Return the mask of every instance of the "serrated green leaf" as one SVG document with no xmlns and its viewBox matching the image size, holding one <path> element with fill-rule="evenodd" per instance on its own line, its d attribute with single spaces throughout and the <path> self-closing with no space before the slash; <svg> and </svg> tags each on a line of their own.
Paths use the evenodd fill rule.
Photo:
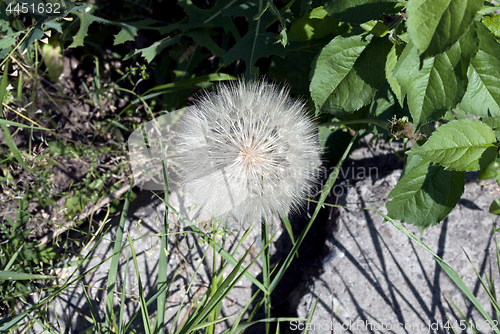
<svg viewBox="0 0 500 334">
<path fill-rule="evenodd" d="M 373 36 L 364 34 L 365 35 L 356 35 L 347 37 L 337 36 L 328 44 L 322 49 L 313 63 L 310 88 L 311 96 L 316 105 L 317 109 L 321 108 L 325 102 L 340 84 L 347 76 L 358 59 L 370 42 Z"/>
<path fill-rule="evenodd" d="M 500 38 L 500 15 L 498 14 L 496 15 L 490 16 L 486 16 L 482 18 L 482 23 L 493 33 L 495 37 Z M 499 8 L 495 8 L 496 11 Z"/>
<path fill-rule="evenodd" d="M 464 172 L 445 170 L 442 166 L 432 164 L 426 160 L 422 160 L 419 164 L 402 177 L 398 183 L 391 192 L 392 200 L 387 203 L 388 216 L 392 218 L 416 225 L 421 232 L 426 228 L 435 225 L 444 219 L 453 209 L 460 198 L 464 190 Z"/>
<path fill-rule="evenodd" d="M 318 110 L 326 108 L 333 110 L 337 109 L 342 113 L 356 111 L 371 102 L 377 90 L 385 79 L 384 71 L 386 56 L 392 45 L 387 39 L 374 37 L 370 34 L 363 34 L 346 37 L 338 36 L 322 49 L 313 63 L 310 88 L 311 96 Z"/>
<path fill-rule="evenodd" d="M 330 16 L 345 22 L 354 23 L 363 23 L 377 18 L 382 14 L 393 8 L 398 1 L 394 0 L 328 0 L 325 5 L 325 10 L 327 10 Z"/>
<path fill-rule="evenodd" d="M 179 40 L 179 36 L 172 37 L 168 36 L 158 41 L 157 41 L 148 47 L 142 49 L 138 49 L 133 51 L 124 57 L 124 60 L 126 60 L 137 54 L 141 54 L 141 56 L 145 58 L 149 64 L 163 49 L 174 44 Z"/>
<path fill-rule="evenodd" d="M 492 117 L 489 117 L 481 118 L 481 121 L 486 124 L 493 129 L 500 129 L 500 116 L 496 116 Z"/>
<path fill-rule="evenodd" d="M 6 36 L 1 39 L 0 40 L 0 49 L 10 49 L 10 47 L 16 44 L 16 40 L 14 37 L 10 36 Z"/>
<path fill-rule="evenodd" d="M 467 50 L 462 51 L 460 43 L 455 44 L 450 50 L 443 54 L 424 60 L 421 68 L 420 59 L 416 47 L 410 42 L 403 51 L 393 72 L 402 88 L 407 94 L 408 106 L 414 122 L 417 128 L 426 123 L 432 121 L 439 119 L 446 111 L 455 107 L 462 98 L 466 89 L 467 79 L 465 74 L 462 69 L 463 56 Z"/>
<path fill-rule="evenodd" d="M 417 49 L 419 55 L 425 53 L 426 57 L 434 56 L 447 51 L 464 35 L 469 27 L 473 22 L 475 15 L 482 6 L 484 0 L 409 0 L 406 13 L 408 17 L 407 23 L 407 27 L 410 37 Z"/>
<path fill-rule="evenodd" d="M 462 119 L 453 121 L 439 127 L 429 138 L 425 144 L 420 147 L 411 149 L 407 154 L 419 155 L 430 161 L 441 165 L 448 169 L 463 171 L 474 171 L 485 167 L 493 161 L 496 157 L 497 150 L 495 133 L 489 126 L 478 120 L 470 119 Z"/>
<path fill-rule="evenodd" d="M 479 116 L 500 116 L 500 78 L 497 73 L 500 73 L 500 45 L 492 34 L 480 22 L 477 26 L 477 34 L 479 42 L 479 49 L 470 63 L 467 74 L 469 82 L 466 93 L 458 107 L 468 113 Z"/>
<path fill-rule="evenodd" d="M 385 72 L 386 78 L 392 90 L 398 101 L 400 106 L 403 106 L 404 102 L 405 92 L 394 76 L 393 71 L 404 48 L 402 45 L 395 44 L 392 47 L 387 57 L 385 68 Z"/>
<path fill-rule="evenodd" d="M 116 45 L 124 43 L 128 41 L 133 41 L 136 36 L 137 36 L 138 28 L 132 25 L 121 23 L 120 25 L 121 29 L 117 35 L 116 33 L 113 44 Z"/>
<path fill-rule="evenodd" d="M 79 12 L 76 14 L 80 20 L 80 25 L 79 29 L 77 33 L 73 38 L 72 42 L 69 46 L 69 48 L 72 48 L 85 45 L 84 44 L 84 39 L 87 35 L 89 26 L 95 21 L 96 21 L 96 17 L 87 13 L 79 13 Z"/>
</svg>

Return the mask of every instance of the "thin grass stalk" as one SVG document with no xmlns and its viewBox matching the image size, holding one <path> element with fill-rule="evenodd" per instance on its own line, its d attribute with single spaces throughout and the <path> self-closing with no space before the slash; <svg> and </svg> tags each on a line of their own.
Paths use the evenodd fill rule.
<svg viewBox="0 0 500 334">
<path fill-rule="evenodd" d="M 217 254 L 215 250 L 216 249 L 212 249 L 212 281 L 210 287 L 210 292 L 209 294 L 210 298 L 214 297 L 214 296 L 216 292 L 219 287 L 219 276 L 216 269 L 217 267 Z M 211 311 L 210 318 L 213 322 L 217 319 L 218 309 L 216 306 L 212 312 Z M 214 334 L 215 326 L 215 324 L 211 324 L 207 329 L 209 334 Z M 222 274 L 220 277 L 222 281 Z"/>
<path fill-rule="evenodd" d="M 125 286 L 126 288 L 127 279 L 127 275 L 129 262 L 129 258 L 128 257 L 125 267 L 123 282 L 123 287 L 121 299 L 120 303 L 120 307 L 118 325 L 118 333 L 121 334 L 126 332 L 123 329 L 123 318 L 125 305 L 126 293 Z"/>
<path fill-rule="evenodd" d="M 142 317 L 143 323 L 144 332 L 147 334 L 151 334 L 152 332 L 151 326 L 149 320 L 149 316 L 146 303 L 141 279 L 136 254 L 133 244 L 134 240 L 133 241 L 129 233 L 128 235 L 128 239 L 132 254 L 137 278 L 138 282 L 139 297 L 140 303 L 140 309 Z"/>
<path fill-rule="evenodd" d="M 469 321 L 467 318 L 454 302 L 451 299 L 450 301 L 453 306 L 453 307 L 459 314 L 462 319 L 466 323 L 467 327 L 471 329 L 474 334 L 478 334 L 478 331 L 476 330 L 476 326 L 473 326 Z"/>
<path fill-rule="evenodd" d="M 96 313 L 93 306 L 89 296 L 84 286 L 83 288 L 84 294 L 86 298 L 87 302 L 89 306 L 89 310 L 92 318 L 94 329 L 94 331 L 98 333 L 99 334 L 101 333 L 101 327 L 97 319 Z M 106 331 L 109 329 L 105 329 Z"/>
<path fill-rule="evenodd" d="M 262 266 L 263 280 L 263 284 L 268 292 L 264 294 L 264 306 L 266 318 L 271 318 L 271 296 L 269 288 L 270 280 L 270 246 L 269 242 L 268 237 L 269 230 L 267 220 L 263 219 L 261 223 L 261 233 L 262 247 L 268 245 L 263 248 L 262 257 Z M 267 334 L 269 333 L 270 326 L 269 322 L 265 324 Z"/>
<path fill-rule="evenodd" d="M 157 289 L 158 291 L 162 290 L 163 292 L 158 296 L 157 303 L 157 308 L 156 325 L 154 329 L 154 333 L 161 334 L 165 334 L 165 318 L 167 295 L 167 289 L 165 288 L 168 283 L 167 281 L 168 277 L 168 258 L 167 254 L 168 250 L 168 234 L 169 226 L 168 217 L 169 211 L 168 206 L 165 206 L 164 221 L 162 225 L 161 241 L 158 270 L 158 278 Z M 168 198 L 169 188 L 165 163 L 165 160 L 162 160 L 162 165 L 164 184 L 164 202 L 168 204 Z"/>
<path fill-rule="evenodd" d="M 311 311 L 307 319 L 307 322 L 305 323 L 310 324 L 312 322 L 312 318 L 316 309 L 317 304 L 319 300 L 319 297 L 318 297 L 315 302 Z M 307 325 L 306 328 L 304 330 L 303 334 L 307 334 L 308 330 L 308 329 Z"/>
</svg>

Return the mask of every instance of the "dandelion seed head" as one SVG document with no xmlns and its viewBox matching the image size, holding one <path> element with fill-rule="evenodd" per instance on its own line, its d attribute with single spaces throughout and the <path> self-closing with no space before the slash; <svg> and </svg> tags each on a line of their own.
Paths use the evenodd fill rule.
<svg viewBox="0 0 500 334">
<path fill-rule="evenodd" d="M 193 106 L 189 107 L 181 119 L 175 145 L 178 153 L 182 182 L 187 192 L 191 194 L 196 202 L 204 207 L 214 216 L 233 214 L 241 221 L 254 222 L 259 221 L 264 217 L 297 209 L 315 181 L 315 172 L 320 164 L 320 151 L 314 125 L 307 113 L 304 103 L 293 99 L 288 95 L 288 91 L 263 82 L 251 83 L 238 82 L 227 85 L 222 85 L 214 92 L 203 95 Z"/>
</svg>

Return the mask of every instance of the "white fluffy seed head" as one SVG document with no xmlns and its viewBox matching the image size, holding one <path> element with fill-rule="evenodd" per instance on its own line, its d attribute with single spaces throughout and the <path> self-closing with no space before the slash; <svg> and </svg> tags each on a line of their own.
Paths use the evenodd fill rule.
<svg viewBox="0 0 500 334">
<path fill-rule="evenodd" d="M 227 85 L 222 85 L 214 92 L 204 95 L 193 106 L 188 108 L 181 119 L 175 145 L 181 170 L 181 178 L 186 191 L 192 195 L 196 203 L 202 205 L 214 216 L 221 216 L 229 213 L 235 215 L 240 222 L 254 223 L 275 214 L 285 213 L 290 209 L 297 209 L 315 181 L 315 173 L 320 164 L 320 150 L 314 125 L 306 113 L 306 109 L 303 103 L 289 97 L 288 91 L 266 83 L 246 83 L 240 81 Z"/>
</svg>

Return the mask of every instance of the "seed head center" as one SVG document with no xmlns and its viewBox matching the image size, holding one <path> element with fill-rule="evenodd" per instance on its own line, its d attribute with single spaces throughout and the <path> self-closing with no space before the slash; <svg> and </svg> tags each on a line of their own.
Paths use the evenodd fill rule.
<svg viewBox="0 0 500 334">
<path fill-rule="evenodd" d="M 253 169 L 258 168 L 260 164 L 264 162 L 265 158 L 258 146 L 254 144 L 249 144 L 251 145 L 246 145 L 241 148 L 238 159 L 247 169 Z"/>
</svg>

